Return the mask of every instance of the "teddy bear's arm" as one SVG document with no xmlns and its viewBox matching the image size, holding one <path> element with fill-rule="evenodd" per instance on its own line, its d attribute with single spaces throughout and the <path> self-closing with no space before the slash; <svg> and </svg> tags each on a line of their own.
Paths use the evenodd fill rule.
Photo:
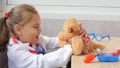
<svg viewBox="0 0 120 68">
<path fill-rule="evenodd" d="M 59 40 L 59 45 L 60 47 L 64 47 L 64 45 L 68 44 L 68 42 L 63 40 Z"/>
<path fill-rule="evenodd" d="M 94 45 L 94 49 L 97 49 L 98 48 L 102 50 L 106 48 L 105 47 L 103 44 L 95 42 L 92 41 L 93 45 Z"/>
<path fill-rule="evenodd" d="M 75 36 L 72 42 L 72 46 L 73 52 L 74 55 L 78 55 L 82 54 L 83 46 L 83 41 L 81 37 L 79 36 Z"/>
</svg>

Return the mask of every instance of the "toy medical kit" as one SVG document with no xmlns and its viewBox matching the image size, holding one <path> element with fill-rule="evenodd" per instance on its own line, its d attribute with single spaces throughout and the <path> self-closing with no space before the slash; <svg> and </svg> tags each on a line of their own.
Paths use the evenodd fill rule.
<svg viewBox="0 0 120 68">
<path fill-rule="evenodd" d="M 114 52 L 109 53 L 105 52 L 103 52 L 99 49 L 96 49 L 96 54 L 91 54 L 86 56 L 84 60 L 85 63 L 90 63 L 91 62 L 97 57 L 99 62 L 118 62 L 119 59 L 120 49 L 119 49 Z"/>
</svg>

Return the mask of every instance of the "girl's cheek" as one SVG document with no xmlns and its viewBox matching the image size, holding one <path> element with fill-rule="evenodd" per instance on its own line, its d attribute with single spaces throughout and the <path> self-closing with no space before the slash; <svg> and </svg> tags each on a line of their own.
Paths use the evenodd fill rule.
<svg viewBox="0 0 120 68">
<path fill-rule="evenodd" d="M 39 31 L 35 31 L 34 33 L 33 31 L 33 37 L 37 37 L 39 33 L 37 32 Z"/>
</svg>

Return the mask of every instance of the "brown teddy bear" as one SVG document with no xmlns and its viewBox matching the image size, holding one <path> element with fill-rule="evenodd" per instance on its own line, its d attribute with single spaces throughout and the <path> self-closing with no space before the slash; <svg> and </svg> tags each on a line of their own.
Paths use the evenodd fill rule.
<svg viewBox="0 0 120 68">
<path fill-rule="evenodd" d="M 101 49 L 102 51 L 105 47 L 105 46 L 101 44 L 94 42 L 91 40 L 90 40 L 89 36 L 85 35 L 86 33 L 86 32 L 82 27 L 82 22 L 81 24 L 77 23 L 76 19 L 71 17 L 72 18 L 70 18 L 64 23 L 63 30 L 58 33 L 59 43 L 60 47 L 64 47 L 65 44 L 71 44 L 72 46 L 74 56 L 75 55 L 79 55 L 83 53 L 88 53 L 93 51 L 97 48 Z"/>
</svg>

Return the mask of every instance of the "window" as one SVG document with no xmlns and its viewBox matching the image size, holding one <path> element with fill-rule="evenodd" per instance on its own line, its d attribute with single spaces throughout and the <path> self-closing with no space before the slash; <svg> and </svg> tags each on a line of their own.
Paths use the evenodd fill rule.
<svg viewBox="0 0 120 68">
<path fill-rule="evenodd" d="M 0 12 L 3 11 L 4 8 L 6 4 L 5 0 L 0 0 Z"/>
<path fill-rule="evenodd" d="M 4 9 L 6 4 L 5 0 L 0 0 L 0 17 L 4 16 L 3 15 Z"/>
<path fill-rule="evenodd" d="M 43 6 L 47 5 L 51 6 L 55 5 L 60 6 L 73 6 L 86 7 L 120 7 L 120 0 L 8 0 L 8 4 L 18 4 L 25 3 L 37 5 L 45 5 Z"/>
<path fill-rule="evenodd" d="M 14 5 L 21 4 L 25 3 L 34 5 L 40 13 L 42 18 L 53 19 L 65 19 L 71 16 L 81 19 L 94 20 L 120 20 L 120 0 L 7 0 L 7 4 L 8 10 L 11 6 L 12 8 Z"/>
</svg>

